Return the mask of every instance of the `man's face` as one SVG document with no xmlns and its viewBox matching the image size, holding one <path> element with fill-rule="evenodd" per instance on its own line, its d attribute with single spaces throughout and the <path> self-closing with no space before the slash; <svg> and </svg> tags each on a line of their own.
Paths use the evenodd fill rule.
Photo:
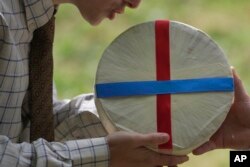
<svg viewBox="0 0 250 167">
<path fill-rule="evenodd" d="M 139 5 L 141 0 L 74 0 L 74 4 L 77 6 L 81 13 L 81 14 L 90 24 L 95 25 L 99 24 L 103 19 L 108 18 L 108 19 L 112 20 L 114 19 L 116 14 L 120 14 L 124 12 L 126 6 L 130 7 L 131 8 L 135 8 Z"/>
</svg>

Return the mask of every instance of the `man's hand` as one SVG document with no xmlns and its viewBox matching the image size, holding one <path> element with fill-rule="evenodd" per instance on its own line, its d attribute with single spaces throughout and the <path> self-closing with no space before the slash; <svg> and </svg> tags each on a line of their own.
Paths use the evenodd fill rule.
<svg viewBox="0 0 250 167">
<path fill-rule="evenodd" d="M 244 149 L 249 149 L 250 147 L 250 98 L 246 92 L 242 83 L 235 71 L 234 69 L 233 71 L 235 87 L 235 97 L 234 102 L 225 120 L 222 125 L 216 133 L 212 136 L 210 140 L 193 151 L 194 155 L 199 155 L 212 150 L 220 148 Z"/>
<path fill-rule="evenodd" d="M 169 136 L 167 134 L 159 133 L 143 134 L 124 132 L 116 132 L 116 133 L 109 135 L 107 138 L 110 150 L 110 167 L 153 167 L 166 165 L 170 166 L 174 166 L 178 164 L 182 163 L 188 160 L 188 156 L 174 156 L 163 154 L 158 153 L 147 148 L 144 146 L 157 145 L 165 143 L 169 140 Z"/>
</svg>

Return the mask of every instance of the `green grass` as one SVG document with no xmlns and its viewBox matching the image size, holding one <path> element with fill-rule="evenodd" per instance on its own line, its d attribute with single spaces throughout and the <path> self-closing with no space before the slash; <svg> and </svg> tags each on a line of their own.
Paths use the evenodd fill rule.
<svg viewBox="0 0 250 167">
<path fill-rule="evenodd" d="M 60 98 L 71 98 L 79 94 L 93 91 L 94 78 L 98 62 L 105 48 L 110 44 L 113 39 L 128 28 L 136 24 L 147 21 L 151 21 L 157 19 L 168 19 L 180 21 L 194 26 L 201 29 L 210 35 L 226 52 L 231 65 L 235 66 L 248 91 L 250 91 L 250 79 L 249 75 L 250 49 L 250 22 L 249 18 L 250 14 L 250 0 L 244 0 L 237 1 L 233 0 L 159 0 L 155 1 L 151 0 L 143 0 L 141 6 L 135 10 L 126 9 L 126 14 L 120 16 L 113 22 L 106 20 L 100 25 L 96 27 L 92 27 L 82 19 L 80 14 L 74 6 L 68 5 L 64 5 L 60 6 L 57 16 L 57 22 L 54 52 L 55 62 L 55 71 L 54 76 Z M 189 162 L 179 166 L 184 167 L 229 167 L 229 155 L 228 150 L 220 150 L 211 152 L 202 156 L 191 156 Z"/>
</svg>

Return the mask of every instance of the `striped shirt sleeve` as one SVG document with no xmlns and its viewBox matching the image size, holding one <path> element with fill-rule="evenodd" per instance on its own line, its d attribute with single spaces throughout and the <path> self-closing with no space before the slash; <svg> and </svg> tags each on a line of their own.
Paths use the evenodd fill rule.
<svg viewBox="0 0 250 167">
<path fill-rule="evenodd" d="M 105 138 L 95 138 L 89 139 L 75 140 L 64 142 L 48 142 L 43 139 L 39 139 L 31 143 L 25 143 L 25 142 L 18 144 L 11 142 L 10 139 L 4 136 L 0 136 L 0 166 L 4 166 L 19 167 L 19 166 L 26 167 L 32 166 L 43 167 L 69 167 L 73 166 L 84 167 L 93 167 L 91 166 L 100 167 L 108 167 L 107 152 L 107 146 Z"/>
</svg>

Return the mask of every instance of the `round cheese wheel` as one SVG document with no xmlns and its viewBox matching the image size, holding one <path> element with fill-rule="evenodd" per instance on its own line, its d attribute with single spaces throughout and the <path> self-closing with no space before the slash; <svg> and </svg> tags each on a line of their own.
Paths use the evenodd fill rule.
<svg viewBox="0 0 250 167">
<path fill-rule="evenodd" d="M 154 150 L 163 153 L 179 155 L 190 153 L 193 149 L 205 142 L 213 135 L 223 122 L 231 106 L 234 94 L 233 89 L 233 80 L 231 70 L 226 57 L 222 50 L 208 35 L 194 27 L 176 21 L 160 20 L 140 24 L 128 29 L 116 38 L 105 50 L 99 63 L 96 75 L 96 85 L 95 89 L 96 97 L 95 101 L 98 113 L 103 124 L 109 133 L 122 130 L 141 133 L 162 132 L 169 133 L 171 139 L 167 144 L 159 146 L 148 146 Z"/>
</svg>

